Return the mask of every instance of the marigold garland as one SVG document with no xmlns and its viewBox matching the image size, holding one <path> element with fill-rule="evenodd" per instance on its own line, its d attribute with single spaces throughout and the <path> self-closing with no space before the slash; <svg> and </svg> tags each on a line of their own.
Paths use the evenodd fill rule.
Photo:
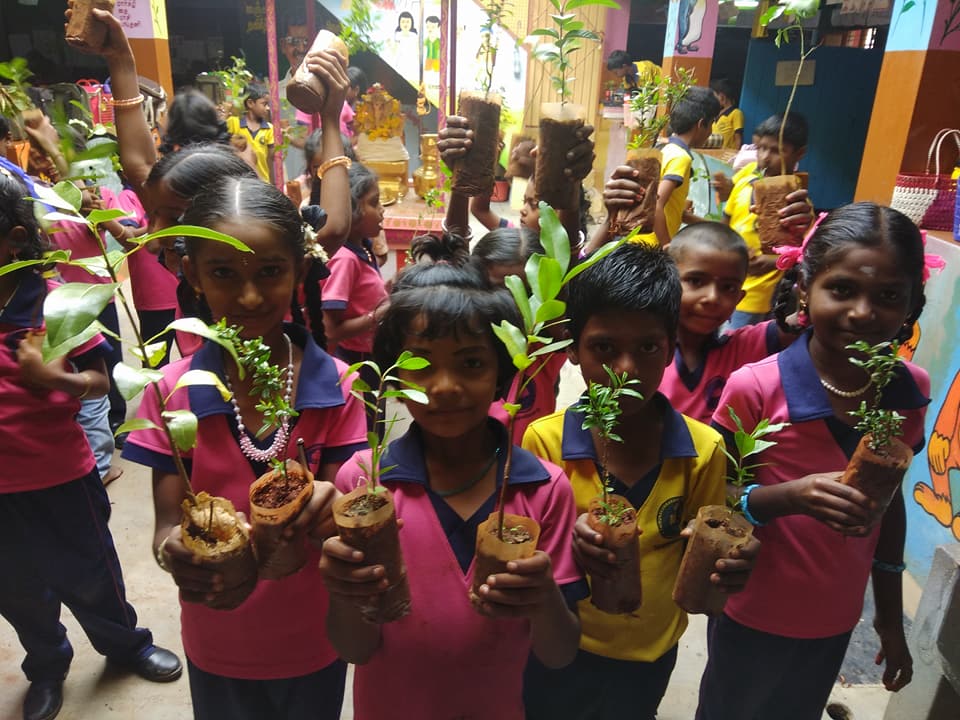
<svg viewBox="0 0 960 720">
<path fill-rule="evenodd" d="M 354 124 L 359 133 L 367 135 L 371 140 L 384 140 L 401 136 L 403 131 L 404 119 L 400 111 L 400 102 L 391 96 L 378 82 L 367 90 L 358 104 Z"/>
</svg>

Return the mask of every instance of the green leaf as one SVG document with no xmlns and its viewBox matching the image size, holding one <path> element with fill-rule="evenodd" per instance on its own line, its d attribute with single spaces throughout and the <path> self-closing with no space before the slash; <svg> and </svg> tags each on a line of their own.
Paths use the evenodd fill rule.
<svg viewBox="0 0 960 720">
<path fill-rule="evenodd" d="M 517 413 L 522 407 L 520 404 L 514 403 L 504 403 L 503 407 L 510 417 L 515 417 Z"/>
<path fill-rule="evenodd" d="M 530 354 L 530 357 L 534 358 L 563 349 L 571 345 L 573 341 L 571 337 L 566 339 L 562 340 L 542 346 Z"/>
<path fill-rule="evenodd" d="M 425 358 L 418 356 L 412 355 L 406 358 L 401 357 L 396 364 L 397 368 L 402 370 L 413 371 L 424 369 L 430 366 L 430 362 Z"/>
<path fill-rule="evenodd" d="M 588 257 L 572 268 L 563 279 L 563 284 L 565 285 L 578 275 L 592 266 L 617 249 L 617 248 L 627 240 L 624 238 L 606 243 L 595 251 Z"/>
<path fill-rule="evenodd" d="M 558 12 L 562 12 L 560 0 L 549 0 L 549 1 Z"/>
<path fill-rule="evenodd" d="M 372 389 L 369 384 L 358 376 L 353 381 L 351 385 L 351 389 L 358 393 L 364 393 L 371 392 Z"/>
<path fill-rule="evenodd" d="M 542 296 L 539 289 L 539 265 L 546 256 L 539 253 L 533 253 L 527 260 L 524 270 L 525 275 L 532 294 L 531 301 L 538 304 L 542 302 Z"/>
<path fill-rule="evenodd" d="M 162 412 L 162 418 L 169 430 L 179 451 L 187 451 L 196 446 L 197 426 L 197 418 L 190 410 L 175 410 Z"/>
<path fill-rule="evenodd" d="M 582 29 L 574 29 L 569 32 L 566 37 L 569 38 L 576 38 L 593 41 L 599 41 L 600 37 L 595 33 L 591 31 Z"/>
<path fill-rule="evenodd" d="M 166 237 L 189 237 L 212 240 L 224 243 L 242 252 L 253 252 L 253 250 L 240 241 L 230 236 L 207 228 L 190 225 L 175 225 L 140 237 L 145 242 Z"/>
<path fill-rule="evenodd" d="M 93 337 L 100 329 L 97 318 L 113 297 L 117 285 L 111 284 L 67 283 L 56 288 L 49 293 L 44 301 L 43 310 L 46 327 L 43 352 L 45 362 L 64 355 Z M 89 329 L 97 322 L 96 328 L 92 333 Z"/>
<path fill-rule="evenodd" d="M 423 405 L 427 405 L 429 401 L 427 394 L 421 390 L 409 388 L 400 388 L 397 392 L 404 397 L 409 400 Z"/>
<path fill-rule="evenodd" d="M 909 0 L 904 3 L 901 9 L 901 14 L 907 12 L 913 8 L 916 4 L 914 0 Z"/>
<path fill-rule="evenodd" d="M 556 260 L 560 265 L 562 274 L 566 273 L 569 267 L 570 259 L 570 242 L 569 237 L 556 212 L 547 204 L 541 201 L 539 205 L 540 215 L 540 239 L 547 256 Z"/>
<path fill-rule="evenodd" d="M 521 373 L 533 364 L 534 360 L 523 353 L 519 353 L 511 357 L 514 365 Z"/>
<path fill-rule="evenodd" d="M 122 264 L 126 257 L 124 252 L 116 250 L 109 251 L 106 261 L 102 255 L 95 255 L 74 260 L 69 260 L 65 264 L 76 267 L 81 267 L 93 276 L 100 277 L 111 277 L 110 271 L 107 264 L 115 273 Z"/>
<path fill-rule="evenodd" d="M 117 220 L 121 218 L 132 218 L 132 214 L 126 212 L 120 209 L 105 209 L 103 210 L 94 210 L 90 212 L 86 219 L 89 224 L 98 225 L 113 220 Z"/>
<path fill-rule="evenodd" d="M 539 292 L 536 296 L 544 303 L 552 299 L 556 298 L 560 291 L 563 281 L 563 271 L 559 262 L 553 258 L 545 256 L 539 264 L 538 271 Z"/>
<path fill-rule="evenodd" d="M 516 357 L 521 355 L 525 357 L 527 348 L 526 336 L 523 331 L 518 328 L 504 319 L 499 325 L 491 325 L 494 332 L 506 348 L 509 354 L 513 359 L 516 367 Z M 523 369 L 530 364 L 527 364 Z"/>
<path fill-rule="evenodd" d="M 167 344 L 164 340 L 154 343 L 145 344 L 146 350 L 146 359 L 140 348 L 135 346 L 130 348 L 131 354 L 142 362 L 146 362 L 149 367 L 155 367 L 165 355 L 167 350 Z"/>
<path fill-rule="evenodd" d="M 535 318 L 537 324 L 549 322 L 564 315 L 566 305 L 563 301 L 552 299 L 544 302 L 538 309 Z"/>
<path fill-rule="evenodd" d="M 553 38 L 558 40 L 559 36 L 558 31 L 548 28 L 539 28 L 534 30 L 529 33 L 528 37 L 544 36 Z"/>
<path fill-rule="evenodd" d="M 48 261 L 45 257 L 40 259 L 19 261 L 0 266 L 0 276 L 29 267 L 40 266 L 48 264 Z M 69 260 L 69 254 L 67 258 Z"/>
<path fill-rule="evenodd" d="M 72 159 L 73 163 L 89 160 L 110 157 L 118 153 L 118 143 L 111 141 L 93 146 L 75 154 Z"/>
<path fill-rule="evenodd" d="M 761 16 L 759 22 L 760 26 L 765 27 L 782 15 L 785 9 L 782 5 L 775 5 L 768 8 Z"/>
<path fill-rule="evenodd" d="M 153 429 L 162 429 L 150 420 L 146 418 L 135 418 L 121 424 L 114 432 L 115 436 L 125 433 L 133 432 L 138 430 Z"/>
<path fill-rule="evenodd" d="M 534 321 L 534 317 L 526 287 L 520 277 L 516 275 L 509 275 L 504 278 L 505 286 L 509 289 L 516 303 L 524 322 L 524 327 L 528 329 L 533 327 Z"/>
<path fill-rule="evenodd" d="M 189 370 L 180 377 L 168 396 L 167 401 L 177 389 L 189 386 L 214 386 L 219 392 L 224 401 L 230 401 L 232 394 L 217 375 L 213 372 L 202 370 Z"/>
<path fill-rule="evenodd" d="M 73 182 L 62 181 L 55 184 L 52 190 L 55 195 L 66 204 L 66 208 L 61 205 L 54 205 L 65 209 L 70 209 L 78 212 L 82 204 L 82 195 L 81 191 Z M 40 199 L 46 201 L 47 199 L 42 193 L 38 192 Z M 47 203 L 52 205 L 55 203 Z"/>
<path fill-rule="evenodd" d="M 568 11 L 574 10 L 583 7 L 604 7 L 616 9 L 620 9 L 620 5 L 614 0 L 570 0 L 565 4 L 564 9 Z"/>
<path fill-rule="evenodd" d="M 212 341 L 227 350 L 237 365 L 241 379 L 246 375 L 239 359 L 236 348 L 232 342 L 222 337 L 216 330 L 216 326 L 211 327 L 197 318 L 181 318 L 172 322 L 160 333 L 152 338 L 148 338 L 148 342 L 152 342 L 171 330 L 191 333 Z"/>
<path fill-rule="evenodd" d="M 134 368 L 122 362 L 115 365 L 113 369 L 113 378 L 118 392 L 125 400 L 130 401 L 137 397 L 150 382 L 159 382 L 163 376 L 162 372 L 148 368 Z"/>
</svg>

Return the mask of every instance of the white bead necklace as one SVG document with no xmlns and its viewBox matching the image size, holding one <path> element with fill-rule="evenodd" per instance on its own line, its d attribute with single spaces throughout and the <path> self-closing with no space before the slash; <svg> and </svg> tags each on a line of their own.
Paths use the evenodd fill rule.
<svg viewBox="0 0 960 720">
<path fill-rule="evenodd" d="M 290 417 L 284 417 L 270 447 L 264 450 L 258 449 L 253 443 L 246 431 L 237 400 L 229 379 L 229 375 L 225 373 L 227 386 L 231 393 L 231 400 L 238 427 L 240 449 L 247 458 L 253 461 L 264 463 L 274 459 L 285 446 L 288 436 Z M 288 364 L 286 372 L 285 402 L 289 406 L 292 398 L 294 375 L 294 363 L 292 343 L 289 337 L 284 333 L 283 337 L 286 341 L 288 349 Z"/>
<path fill-rule="evenodd" d="M 864 394 L 872 385 L 872 378 L 862 387 L 855 390 L 847 391 L 842 390 L 834 386 L 822 378 L 820 378 L 821 385 L 829 392 L 839 397 L 849 399 L 858 397 Z"/>
</svg>

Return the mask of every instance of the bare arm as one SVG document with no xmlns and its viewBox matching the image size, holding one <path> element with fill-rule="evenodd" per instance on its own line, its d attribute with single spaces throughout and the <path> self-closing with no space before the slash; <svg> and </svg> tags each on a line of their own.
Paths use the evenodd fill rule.
<svg viewBox="0 0 960 720">
<path fill-rule="evenodd" d="M 324 309 L 323 314 L 323 321 L 329 343 L 337 343 L 343 340 L 368 332 L 372 332 L 376 326 L 375 312 L 347 319 L 344 310 L 338 310 Z"/>
<path fill-rule="evenodd" d="M 101 357 L 80 372 L 73 372 L 62 357 L 47 363 L 43 362 L 41 351 L 44 334 L 29 331 L 18 347 L 17 354 L 20 377 L 26 385 L 38 390 L 56 390 L 78 398 L 97 398 L 105 396 L 109 390 L 109 382 L 105 362 Z"/>
<path fill-rule="evenodd" d="M 455 163 L 467 154 L 471 148 L 474 134 L 470 128 L 468 119 L 460 116 L 447 116 L 446 125 L 439 133 L 438 146 L 442 160 L 447 167 L 452 170 Z M 445 224 L 448 231 L 467 238 L 470 234 L 469 225 L 470 197 L 457 192 L 450 192 L 446 209 Z M 486 204 L 489 211 L 489 197 Z M 486 222 L 478 217 L 485 226 Z M 499 216 L 496 223 L 499 224 Z"/>
<path fill-rule="evenodd" d="M 665 210 L 666 205 L 677 185 L 676 181 L 668 180 L 661 180 L 658 187 L 658 195 L 657 204 L 654 222 L 654 232 L 661 247 L 665 247 L 670 243 L 671 237 L 666 223 Z"/>
<path fill-rule="evenodd" d="M 493 230 L 500 227 L 501 217 L 490 209 L 490 195 L 479 195 L 470 199 L 470 212 L 481 224 L 489 230 Z"/>
<path fill-rule="evenodd" d="M 876 659 L 877 664 L 886 663 L 883 675 L 883 682 L 887 690 L 897 692 L 911 681 L 913 672 L 912 658 L 907 646 L 903 625 L 902 576 L 900 572 L 891 572 L 891 567 L 884 568 L 873 566 L 872 581 L 876 605 L 875 629 L 879 636 L 881 647 Z M 906 513 L 902 494 L 898 490 L 883 517 L 875 556 L 876 560 L 886 566 L 896 567 L 902 565 L 906 528 Z"/>
</svg>

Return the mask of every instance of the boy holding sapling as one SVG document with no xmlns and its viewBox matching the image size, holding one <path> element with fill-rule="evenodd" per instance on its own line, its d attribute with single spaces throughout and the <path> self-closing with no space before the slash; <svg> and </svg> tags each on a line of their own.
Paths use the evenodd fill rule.
<svg viewBox="0 0 960 720">
<path fill-rule="evenodd" d="M 625 442 L 608 444 L 606 467 L 614 492 L 627 498 L 638 509 L 639 549 L 643 597 L 641 606 L 631 614 L 605 614 L 586 601 L 579 602 L 582 631 L 579 651 L 572 665 L 562 670 L 548 670 L 532 658 L 527 669 L 524 692 L 528 718 L 613 717 L 654 718 L 676 661 L 678 640 L 686 627 L 686 617 L 669 596 L 683 555 L 682 531 L 701 505 L 724 504 L 726 463 L 716 431 L 677 412 L 657 389 L 675 348 L 681 293 L 676 267 L 665 251 L 629 243 L 570 281 L 567 313 L 573 342 L 568 351 L 571 361 L 580 366 L 585 381 L 606 384 L 611 381 L 604 367 L 639 383 L 630 386 L 644 398 L 623 398 L 617 432 Z M 563 467 L 573 487 L 579 517 L 573 546 L 585 571 L 592 576 L 608 575 L 614 567 L 613 552 L 600 547 L 600 534 L 589 529 L 585 513 L 600 489 L 598 442 L 592 431 L 583 429 L 583 414 L 569 408 L 532 423 L 522 446 Z M 719 562 L 713 581 L 733 593 L 743 586 L 759 544 L 752 543 L 734 557 Z"/>
</svg>

